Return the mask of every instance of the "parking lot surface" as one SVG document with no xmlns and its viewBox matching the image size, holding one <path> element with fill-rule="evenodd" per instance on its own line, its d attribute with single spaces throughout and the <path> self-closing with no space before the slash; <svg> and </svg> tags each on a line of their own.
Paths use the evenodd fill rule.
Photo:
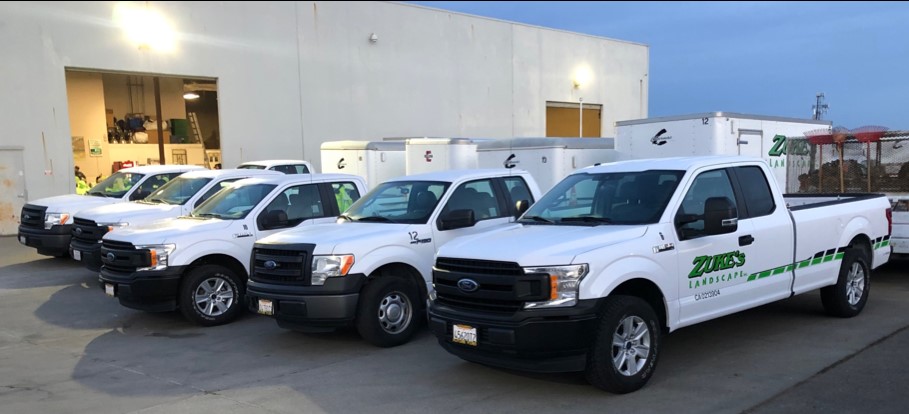
<svg viewBox="0 0 909 414">
<path fill-rule="evenodd" d="M 644 389 L 628 395 L 610 395 L 587 385 L 580 374 L 538 375 L 495 369 L 465 362 L 444 352 L 425 329 L 409 344 L 384 350 L 364 343 L 353 330 L 324 334 L 305 334 L 279 329 L 273 320 L 249 314 L 230 325 L 204 329 L 187 323 L 178 313 L 151 314 L 124 308 L 97 287 L 97 276 L 69 259 L 45 258 L 18 244 L 14 237 L 0 237 L 0 412 L 74 413 L 286 412 L 303 413 L 495 412 L 500 413 L 590 412 L 778 413 L 783 412 L 906 412 L 909 395 L 909 262 L 893 262 L 873 274 L 870 299 L 862 315 L 848 320 L 825 316 L 817 291 L 683 329 L 667 336 L 656 374 Z"/>
</svg>

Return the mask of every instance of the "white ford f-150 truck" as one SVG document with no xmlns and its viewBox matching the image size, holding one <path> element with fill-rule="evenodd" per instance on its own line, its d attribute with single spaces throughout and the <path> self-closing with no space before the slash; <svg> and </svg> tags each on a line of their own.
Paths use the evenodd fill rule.
<svg viewBox="0 0 909 414">
<path fill-rule="evenodd" d="M 21 221 L 18 231 L 18 238 L 21 244 L 36 248 L 39 254 L 60 257 L 68 255 L 73 227 L 73 218 L 75 214 L 88 208 L 143 199 L 170 180 L 188 171 L 201 170 L 203 167 L 187 165 L 164 165 L 162 166 L 144 166 L 121 169 L 93 187 L 84 195 L 71 194 L 51 197 L 31 201 L 22 207 Z"/>
<path fill-rule="evenodd" d="M 344 174 L 295 174 L 250 178 L 237 181 L 214 195 L 186 216 L 138 227 L 128 226 L 104 235 L 100 252 L 102 263 L 99 279 L 100 286 L 110 296 L 116 296 L 123 306 L 148 311 L 170 311 L 179 309 L 188 320 L 203 326 L 223 324 L 232 321 L 244 307 L 243 300 L 248 273 L 248 266 L 253 244 L 258 239 L 292 227 L 331 222 L 366 191 L 363 177 Z"/>
<path fill-rule="evenodd" d="M 503 169 L 456 170 L 399 177 L 382 183 L 358 201 L 335 223 L 288 230 L 259 240 L 254 248 L 247 297 L 250 310 L 274 317 L 281 327 L 305 331 L 323 331 L 354 323 L 363 338 L 376 346 L 394 346 L 408 341 L 421 321 L 425 320 L 425 307 L 433 260 L 437 249 L 457 237 L 487 231 L 511 222 L 539 196 L 539 187 L 527 171 Z"/>
<path fill-rule="evenodd" d="M 100 254 L 101 242 L 103 235 L 120 227 L 145 225 L 162 220 L 187 215 L 196 207 L 232 182 L 245 178 L 282 174 L 277 171 L 241 169 L 227 169 L 225 170 L 207 170 L 187 172 L 175 178 L 155 191 L 144 199 L 134 202 L 100 206 L 81 211 L 75 215 L 70 246 L 70 255 L 89 269 L 95 271 L 100 270 L 102 264 Z"/>
<path fill-rule="evenodd" d="M 871 270 L 889 261 L 890 204 L 883 195 L 783 197 L 765 161 L 739 157 L 699 157 L 619 162 L 578 170 L 551 189 L 513 225 L 453 241 L 439 250 L 433 272 L 434 293 L 428 313 L 430 327 L 445 350 L 466 360 L 494 366 L 542 372 L 583 371 L 594 386 L 620 394 L 641 388 L 653 374 L 661 349 L 662 333 L 820 288 L 823 305 L 830 315 L 849 317 L 858 314 L 868 300 Z"/>
</svg>

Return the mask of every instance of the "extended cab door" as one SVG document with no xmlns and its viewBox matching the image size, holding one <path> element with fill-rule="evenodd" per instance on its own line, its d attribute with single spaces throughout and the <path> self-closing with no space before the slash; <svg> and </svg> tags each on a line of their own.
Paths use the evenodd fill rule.
<svg viewBox="0 0 909 414">
<path fill-rule="evenodd" d="M 755 165 L 732 168 L 719 168 L 699 172 L 688 188 L 676 214 L 676 231 L 679 238 L 678 250 L 679 268 L 688 271 L 680 275 L 680 326 L 688 325 L 717 317 L 786 297 L 790 293 L 791 273 L 784 273 L 787 262 L 791 264 L 792 244 L 791 224 L 783 208 L 778 208 L 763 169 Z M 712 226 L 705 218 L 721 198 L 735 208 L 735 219 L 727 220 L 723 230 Z M 783 265 L 779 273 L 774 273 L 773 268 Z M 764 275 L 766 269 L 772 270 Z"/>
<path fill-rule="evenodd" d="M 339 205 L 349 205 L 361 197 L 354 182 L 331 182 L 329 183 L 313 183 L 298 185 L 292 185 L 272 196 L 265 208 L 258 212 L 256 220 L 256 240 L 283 230 L 305 224 L 326 223 L 334 222 L 339 214 Z M 275 222 L 273 217 L 282 217 L 282 220 Z"/>
</svg>

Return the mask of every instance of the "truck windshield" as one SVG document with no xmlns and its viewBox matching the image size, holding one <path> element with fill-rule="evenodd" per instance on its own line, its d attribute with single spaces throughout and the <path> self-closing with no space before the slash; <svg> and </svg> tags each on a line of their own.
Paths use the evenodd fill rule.
<svg viewBox="0 0 909 414">
<path fill-rule="evenodd" d="M 191 178 L 177 177 L 155 191 L 142 201 L 144 202 L 177 205 L 183 205 L 192 197 L 210 182 L 212 178 Z"/>
<path fill-rule="evenodd" d="M 425 224 L 440 200 L 450 185 L 448 182 L 420 181 L 395 181 L 381 184 L 361 198 L 350 207 L 342 218 L 352 221 L 417 224 Z"/>
<path fill-rule="evenodd" d="M 104 197 L 121 198 L 134 186 L 141 181 L 144 176 L 143 174 L 132 173 L 116 172 L 106 179 L 96 185 L 86 193 L 87 195 Z"/>
<path fill-rule="evenodd" d="M 584 226 L 609 225 L 633 225 L 654 223 L 658 221 L 685 171 L 673 170 L 649 170 L 637 172 L 602 173 L 598 174 L 582 173 L 569 176 L 548 192 L 523 215 L 520 222 L 531 224 L 555 224 Z"/>
<path fill-rule="evenodd" d="M 191 217 L 210 218 L 214 218 L 232 220 L 236 220 L 245 218 L 253 208 L 261 202 L 277 186 L 270 184 L 249 184 L 251 185 L 232 186 L 224 189 L 213 196 L 198 207 L 191 213 Z"/>
</svg>

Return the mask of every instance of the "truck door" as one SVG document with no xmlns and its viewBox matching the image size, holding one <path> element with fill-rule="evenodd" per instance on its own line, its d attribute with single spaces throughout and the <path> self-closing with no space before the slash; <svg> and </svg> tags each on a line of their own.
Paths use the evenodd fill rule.
<svg viewBox="0 0 909 414">
<path fill-rule="evenodd" d="M 333 222 L 338 214 L 338 206 L 339 198 L 331 195 L 333 188 L 319 188 L 324 184 L 304 184 L 291 186 L 273 195 L 266 205 L 258 214 L 256 220 L 256 232 L 254 240 L 259 239 L 283 230 L 301 225 L 309 224 Z M 345 189 L 345 200 L 350 199 L 355 200 L 359 198 L 359 194 L 354 183 L 331 183 L 332 186 Z M 285 217 L 286 220 L 276 224 L 268 218 L 272 216 Z"/>
<path fill-rule="evenodd" d="M 442 245 L 455 238 L 466 235 L 475 234 L 486 230 L 492 227 L 508 223 L 513 220 L 512 211 L 507 205 L 505 196 L 497 192 L 492 178 L 465 182 L 460 185 L 452 191 L 444 206 L 436 217 L 432 227 L 433 231 L 434 246 L 437 252 Z M 441 226 L 441 218 L 457 210 L 469 210 L 473 212 L 476 222 L 473 226 L 455 229 L 449 229 L 443 230 Z"/>
<path fill-rule="evenodd" d="M 682 200 L 676 211 L 674 222 L 678 241 L 680 316 L 680 326 L 688 325 L 733 312 L 747 303 L 746 284 L 750 270 L 761 265 L 753 263 L 754 245 L 747 242 L 753 233 L 752 223 L 747 220 L 726 223 L 724 227 L 725 234 L 716 234 L 716 229 L 706 224 L 704 212 L 719 203 L 728 203 L 740 211 L 741 197 L 737 197 L 728 169 L 720 168 L 699 172 L 686 189 Z"/>
</svg>

